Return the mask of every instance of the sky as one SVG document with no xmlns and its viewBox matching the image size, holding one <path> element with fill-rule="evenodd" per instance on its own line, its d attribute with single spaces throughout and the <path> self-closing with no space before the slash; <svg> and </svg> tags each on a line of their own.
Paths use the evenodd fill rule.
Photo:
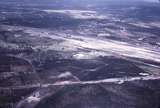
<svg viewBox="0 0 160 108">
<path fill-rule="evenodd" d="M 155 2 L 159 2 L 159 0 L 145 0 L 143 1 Z"/>
</svg>

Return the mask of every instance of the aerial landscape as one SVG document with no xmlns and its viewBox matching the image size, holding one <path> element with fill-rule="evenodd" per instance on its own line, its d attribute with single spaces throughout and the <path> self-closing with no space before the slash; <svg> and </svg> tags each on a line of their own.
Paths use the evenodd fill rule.
<svg viewBox="0 0 160 108">
<path fill-rule="evenodd" d="M 160 2 L 157 0 L 77 0 L 7 0 L 1 0 L 0 3 L 0 108 L 160 108 Z"/>
</svg>

